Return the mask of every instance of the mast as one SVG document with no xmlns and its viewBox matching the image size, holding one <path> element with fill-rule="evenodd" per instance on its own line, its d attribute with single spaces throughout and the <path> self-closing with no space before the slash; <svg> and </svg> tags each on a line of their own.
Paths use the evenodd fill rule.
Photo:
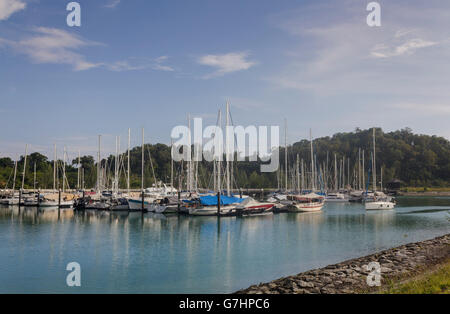
<svg viewBox="0 0 450 314">
<path fill-rule="evenodd" d="M 21 188 L 23 191 L 24 187 L 25 176 L 26 168 L 27 158 L 28 144 L 26 144 L 25 153 L 24 161 L 24 165 L 22 177 L 22 183 Z"/>
<path fill-rule="evenodd" d="M 57 160 L 56 145 L 55 143 L 54 146 L 54 153 L 53 170 L 53 190 L 56 191 L 56 179 L 57 163 L 56 165 Z"/>
<path fill-rule="evenodd" d="M 342 163 L 342 188 L 345 189 L 346 183 L 345 167 L 345 156 L 343 156 Z"/>
<path fill-rule="evenodd" d="M 13 196 L 14 198 L 14 193 L 16 180 L 17 170 L 17 165 L 18 163 L 16 159 L 15 161 L 14 172 L 13 187 Z"/>
<path fill-rule="evenodd" d="M 66 146 L 64 146 L 63 163 L 63 187 L 62 189 L 64 193 L 65 191 L 65 181 L 66 177 L 65 173 L 66 159 Z"/>
<path fill-rule="evenodd" d="M 362 186 L 361 181 L 361 148 L 359 148 L 358 153 L 358 190 L 361 190 Z"/>
<path fill-rule="evenodd" d="M 33 188 L 34 192 L 36 189 L 36 162 L 34 162 L 34 175 Z"/>
<path fill-rule="evenodd" d="M 220 149 L 220 154 L 217 166 L 217 171 L 218 175 L 217 179 L 218 179 L 217 183 L 218 185 L 218 189 L 219 193 L 221 190 L 221 159 L 223 155 L 222 153 L 222 149 Z M 219 110 L 219 120 L 218 118 L 219 124 L 220 129 L 222 125 L 222 121 L 221 110 Z"/>
<path fill-rule="evenodd" d="M 127 160 L 127 192 L 129 197 L 130 191 L 130 144 L 131 136 L 130 138 L 131 133 L 130 132 L 130 127 L 128 130 L 128 143 Z"/>
<path fill-rule="evenodd" d="M 174 186 L 173 177 L 173 159 L 172 155 L 173 149 L 173 139 L 171 139 L 171 174 L 170 181 L 172 190 Z"/>
<path fill-rule="evenodd" d="M 226 134 L 226 143 L 225 141 L 226 149 L 226 182 L 227 196 L 230 196 L 230 173 L 229 156 L 230 152 L 229 151 L 229 145 L 228 141 L 230 140 L 228 137 L 227 127 L 229 126 L 229 104 L 227 100 L 226 105 L 226 126 L 225 130 Z"/>
<path fill-rule="evenodd" d="M 373 176 L 373 187 L 375 193 L 376 191 L 376 151 L 375 134 L 375 126 L 373 129 L 373 170 L 372 168 Z"/>
<path fill-rule="evenodd" d="M 302 158 L 301 163 L 301 190 L 302 194 L 305 188 L 305 184 L 304 169 L 304 162 Z"/>
<path fill-rule="evenodd" d="M 97 172 L 97 192 L 100 193 L 101 191 L 101 154 L 101 135 L 98 135 L 98 155 Z"/>
<path fill-rule="evenodd" d="M 300 175 L 299 160 L 299 156 L 297 153 L 296 164 L 297 180 L 297 191 L 300 191 Z"/>
<path fill-rule="evenodd" d="M 144 188 L 144 154 L 144 128 L 142 128 L 142 141 L 141 158 L 141 190 L 143 194 Z"/>
<path fill-rule="evenodd" d="M 350 186 L 351 186 L 350 170 L 350 158 L 347 158 L 347 185 Z"/>
<path fill-rule="evenodd" d="M 315 176 L 314 157 L 313 146 L 312 133 L 312 129 L 310 129 L 310 138 L 311 162 L 311 172 L 312 170 L 311 179 L 312 179 L 311 184 L 312 190 L 314 193 L 315 189 Z"/>
<path fill-rule="evenodd" d="M 362 179 L 363 191 L 365 188 L 365 183 L 366 185 L 365 178 L 365 159 L 364 154 L 365 156 L 365 152 L 363 149 L 362 154 Z"/>
<path fill-rule="evenodd" d="M 115 170 L 114 175 L 114 183 L 113 192 L 117 194 L 118 190 L 118 154 L 118 138 L 116 135 L 115 139 L 116 145 L 115 164 L 114 162 L 115 167 L 114 170 Z"/>
<path fill-rule="evenodd" d="M 288 156 L 287 138 L 287 119 L 285 119 L 285 183 L 286 193 L 288 190 L 288 161 L 287 154 Z"/>
<path fill-rule="evenodd" d="M 381 167 L 381 173 L 380 182 L 381 188 L 381 192 L 383 192 L 383 167 Z"/>
<path fill-rule="evenodd" d="M 81 158 L 80 154 L 81 154 L 79 149 L 78 160 L 78 170 L 77 187 L 79 191 L 81 187 L 81 171 L 80 158 Z"/>
<path fill-rule="evenodd" d="M 335 153 L 334 155 L 334 182 L 334 186 L 336 190 L 337 191 L 338 191 L 338 187 L 337 170 L 337 157 Z"/>
<path fill-rule="evenodd" d="M 186 183 L 188 192 L 189 191 L 191 191 L 192 187 L 191 185 L 192 181 L 192 177 L 191 179 L 192 174 L 191 167 L 192 167 L 192 163 L 191 144 L 191 123 L 190 114 L 188 114 L 188 121 L 189 137 L 188 146 L 189 144 L 188 151 L 189 153 L 187 167 L 187 181 Z"/>
</svg>

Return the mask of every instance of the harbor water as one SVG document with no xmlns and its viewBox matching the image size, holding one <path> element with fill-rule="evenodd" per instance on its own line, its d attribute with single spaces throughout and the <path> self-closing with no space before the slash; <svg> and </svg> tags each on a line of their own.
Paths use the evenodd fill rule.
<svg viewBox="0 0 450 314">
<path fill-rule="evenodd" d="M 104 211 L 75 212 L 70 209 L 45 209 L 9 207 L 0 207 L 0 293 L 229 293 L 252 285 L 369 254 L 407 243 L 433 238 L 450 232 L 450 197 L 399 197 L 396 210 L 367 212 L 362 204 L 327 203 L 320 213 L 284 213 L 255 217 L 191 217 L 174 215 L 170 216 L 148 213 L 115 213 Z M 66 267 L 69 262 L 78 262 L 81 267 L 81 287 L 69 287 L 66 283 L 67 272 Z"/>
</svg>

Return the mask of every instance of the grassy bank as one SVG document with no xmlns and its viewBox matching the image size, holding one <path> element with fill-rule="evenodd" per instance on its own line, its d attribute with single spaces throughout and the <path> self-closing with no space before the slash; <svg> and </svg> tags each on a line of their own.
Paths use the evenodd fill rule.
<svg viewBox="0 0 450 314">
<path fill-rule="evenodd" d="M 388 294 L 450 294 L 450 259 L 445 263 L 437 266 L 430 270 L 428 270 L 421 274 L 405 281 L 387 283 L 389 287 L 381 292 Z"/>
<path fill-rule="evenodd" d="M 450 192 L 450 187 L 406 187 L 399 190 L 402 192 Z"/>
</svg>

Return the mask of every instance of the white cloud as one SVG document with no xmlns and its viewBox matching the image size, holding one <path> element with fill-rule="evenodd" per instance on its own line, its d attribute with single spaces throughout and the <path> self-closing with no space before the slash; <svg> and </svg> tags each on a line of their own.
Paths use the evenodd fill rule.
<svg viewBox="0 0 450 314">
<path fill-rule="evenodd" d="M 394 57 L 404 55 L 410 55 L 414 53 L 417 49 L 429 47 L 438 44 L 437 42 L 429 41 L 424 40 L 420 38 L 414 38 L 408 40 L 401 44 L 393 47 L 390 47 L 384 44 L 377 45 L 372 49 L 371 54 L 374 57 L 379 58 L 383 58 Z"/>
<path fill-rule="evenodd" d="M 60 29 L 43 27 L 34 28 L 34 35 L 23 40 L 15 41 L 0 39 L 0 43 L 3 42 L 20 52 L 28 56 L 33 62 L 38 63 L 67 64 L 72 65 L 75 71 L 87 70 L 94 67 L 98 67 L 100 65 L 86 61 L 85 57 L 76 51 L 79 49 L 86 46 L 98 45 L 98 43 L 87 41 L 76 35 Z"/>
<path fill-rule="evenodd" d="M 371 28 L 362 22 L 359 8 L 354 8 L 353 2 L 348 2 L 348 6 L 333 5 L 328 11 L 333 11 L 333 17 L 329 19 L 317 18 L 325 8 L 319 7 L 305 8 L 299 11 L 289 12 L 275 17 L 274 22 L 278 27 L 292 35 L 292 46 L 285 54 L 287 62 L 284 68 L 277 74 L 271 76 L 267 79 L 278 87 L 311 92 L 312 97 L 332 97 L 337 95 L 355 100 L 354 96 L 382 95 L 386 97 L 401 97 L 413 93 L 424 97 L 431 95 L 442 97 L 447 89 L 440 87 L 449 84 L 440 78 L 449 68 L 447 57 L 450 50 L 449 33 L 446 31 L 450 25 L 447 11 L 430 5 L 425 9 L 409 6 L 402 6 L 395 3 L 385 5 L 385 9 L 391 13 L 383 19 L 383 27 Z"/>
<path fill-rule="evenodd" d="M 27 4 L 19 0 L 0 0 L 0 21 L 2 20 L 6 20 L 13 14 L 18 11 L 25 9 L 26 5 Z"/>
<path fill-rule="evenodd" d="M 209 66 L 217 69 L 216 71 L 204 77 L 205 78 L 209 78 L 217 76 L 222 76 L 226 74 L 234 72 L 248 69 L 257 63 L 247 60 L 248 53 L 244 52 L 238 52 L 236 53 L 231 53 L 220 55 L 207 55 L 200 57 L 197 61 L 199 64 Z"/>
<path fill-rule="evenodd" d="M 175 71 L 172 67 L 164 64 L 168 58 L 167 56 L 161 56 L 155 59 L 145 59 L 129 58 L 125 60 L 112 62 L 92 62 L 87 60 L 86 57 L 78 51 L 84 47 L 104 45 L 100 43 L 87 40 L 79 36 L 64 30 L 53 28 L 39 27 L 33 29 L 33 35 L 17 41 L 0 38 L 0 47 L 7 46 L 27 56 L 35 63 L 64 64 L 71 65 L 75 71 L 81 71 L 96 68 L 102 68 L 108 70 L 117 72 L 150 69 L 161 71 Z"/>
<path fill-rule="evenodd" d="M 108 3 L 109 4 L 104 5 L 104 7 L 109 8 L 114 8 L 118 6 L 121 1 L 122 0 L 114 0 Z"/>
<path fill-rule="evenodd" d="M 147 69 L 151 69 L 161 71 L 176 71 L 170 66 L 162 64 L 169 58 L 166 56 L 160 56 L 160 57 L 153 59 L 138 60 L 138 58 L 130 58 L 127 60 L 110 63 L 103 63 L 100 65 L 109 70 L 118 72 L 125 71 L 142 70 Z"/>
</svg>

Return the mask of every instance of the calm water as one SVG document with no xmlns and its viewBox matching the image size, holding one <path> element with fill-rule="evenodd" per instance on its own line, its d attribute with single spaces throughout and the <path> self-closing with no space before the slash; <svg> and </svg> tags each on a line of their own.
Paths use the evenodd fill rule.
<svg viewBox="0 0 450 314">
<path fill-rule="evenodd" d="M 366 212 L 361 205 L 326 204 L 322 213 L 302 214 L 280 214 L 261 217 L 235 218 L 197 217 L 164 216 L 151 214 L 95 212 L 75 213 L 71 210 L 44 210 L 0 207 L 0 292 L 50 292 L 75 293 L 79 292 L 154 293 L 218 293 L 231 292 L 250 285 L 357 257 L 406 243 L 428 239 L 450 232 L 450 198 L 401 198 L 395 211 L 375 212 Z M 74 260 L 81 265 L 81 287 L 66 287 L 66 265 Z"/>
</svg>

